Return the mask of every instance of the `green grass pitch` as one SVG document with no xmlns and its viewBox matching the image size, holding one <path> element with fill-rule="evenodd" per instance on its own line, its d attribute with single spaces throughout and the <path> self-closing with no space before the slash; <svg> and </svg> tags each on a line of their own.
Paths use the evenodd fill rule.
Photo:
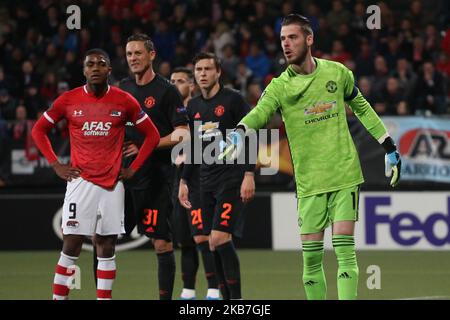
<svg viewBox="0 0 450 320">
<path fill-rule="evenodd" d="M 405 299 L 410 298 L 433 299 L 450 299 L 450 253 L 442 251 L 360 251 L 357 256 L 360 270 L 359 299 Z M 300 279 L 301 263 L 301 253 L 292 251 L 248 250 L 241 249 L 239 253 L 241 265 L 242 291 L 245 300 L 259 300 L 272 299 L 279 300 L 306 299 Z M 31 252 L 0 252 L 0 299 L 51 299 L 51 288 L 54 267 L 59 256 L 57 251 L 35 251 Z M 118 272 L 113 292 L 113 299 L 158 299 L 156 255 L 150 250 L 135 250 L 117 253 Z M 70 299 L 95 299 L 94 283 L 92 273 L 92 253 L 83 251 L 79 260 L 81 271 L 81 290 L 72 290 Z M 336 261 L 333 251 L 325 251 L 325 270 L 328 283 L 328 299 L 336 299 Z M 369 265 L 378 265 L 381 271 L 381 289 L 367 289 L 367 280 L 370 275 L 366 272 Z M 197 297 L 203 299 L 206 293 L 206 282 L 201 264 L 197 279 Z M 174 298 L 178 297 L 182 286 L 180 272 L 180 251 L 176 250 L 177 270 L 174 293 Z"/>
</svg>

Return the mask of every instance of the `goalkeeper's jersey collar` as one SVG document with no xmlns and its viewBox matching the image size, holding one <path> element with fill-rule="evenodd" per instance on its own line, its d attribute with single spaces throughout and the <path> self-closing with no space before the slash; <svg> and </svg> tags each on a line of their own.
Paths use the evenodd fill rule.
<svg viewBox="0 0 450 320">
<path fill-rule="evenodd" d="M 294 77 L 311 78 L 315 76 L 318 72 L 320 68 L 321 62 L 320 64 L 320 59 L 313 57 L 314 60 L 316 64 L 316 68 L 315 69 L 312 73 L 308 74 L 301 74 L 295 71 L 291 64 L 289 65 L 286 71 L 290 77 Z"/>
</svg>

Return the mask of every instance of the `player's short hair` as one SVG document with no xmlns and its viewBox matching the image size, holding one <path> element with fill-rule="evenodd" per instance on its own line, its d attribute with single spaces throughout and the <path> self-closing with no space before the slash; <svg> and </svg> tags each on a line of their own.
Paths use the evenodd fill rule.
<svg viewBox="0 0 450 320">
<path fill-rule="evenodd" d="M 136 33 L 138 34 L 134 34 L 129 37 L 128 36 L 127 43 L 128 43 L 132 41 L 139 41 L 144 42 L 144 45 L 146 49 L 148 52 L 155 51 L 154 46 L 154 44 L 149 36 L 145 34 L 141 33 Z"/>
<path fill-rule="evenodd" d="M 192 63 L 193 61 L 194 66 L 198 61 L 206 59 L 213 59 L 216 68 L 219 72 L 221 69 L 221 62 L 219 58 L 213 53 L 209 52 L 200 52 L 194 57 Z"/>
<path fill-rule="evenodd" d="M 110 66 L 111 65 L 110 60 L 110 58 L 107 52 L 102 49 L 98 48 L 94 48 L 87 51 L 86 52 L 84 56 L 84 60 L 85 60 L 87 56 L 92 55 L 94 54 L 103 56 L 104 57 L 106 61 L 108 66 Z"/>
<path fill-rule="evenodd" d="M 311 25 L 311 24 L 308 18 L 302 15 L 298 14 L 289 14 L 283 18 L 282 23 L 281 21 L 281 26 L 285 26 L 293 24 L 296 24 L 300 26 L 305 36 L 306 35 L 313 35 L 313 31 Z"/>
<path fill-rule="evenodd" d="M 186 74 L 189 80 L 192 81 L 194 80 L 194 75 L 191 69 L 190 69 L 186 67 L 177 67 L 172 71 L 172 75 L 174 73 L 182 73 Z"/>
</svg>

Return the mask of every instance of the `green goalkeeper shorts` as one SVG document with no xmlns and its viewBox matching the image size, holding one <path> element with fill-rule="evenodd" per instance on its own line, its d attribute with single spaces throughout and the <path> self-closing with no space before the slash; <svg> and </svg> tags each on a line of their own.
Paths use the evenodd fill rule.
<svg viewBox="0 0 450 320">
<path fill-rule="evenodd" d="M 300 228 L 300 234 L 304 234 L 319 233 L 326 229 L 329 225 L 339 221 L 358 221 L 358 214 L 359 192 L 360 186 L 358 185 L 332 192 L 324 193 L 298 199 L 298 221 Z"/>
</svg>

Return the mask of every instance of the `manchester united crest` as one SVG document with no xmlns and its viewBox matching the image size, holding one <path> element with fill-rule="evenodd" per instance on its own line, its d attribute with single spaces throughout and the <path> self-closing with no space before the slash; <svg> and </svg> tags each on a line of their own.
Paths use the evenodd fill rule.
<svg viewBox="0 0 450 320">
<path fill-rule="evenodd" d="M 151 108 L 154 106 L 156 101 L 154 97 L 152 96 L 150 96 L 146 98 L 144 102 L 145 107 L 150 109 Z"/>
<path fill-rule="evenodd" d="M 328 92 L 332 93 L 336 92 L 337 88 L 337 85 L 335 81 L 334 81 L 331 80 L 326 83 L 326 88 Z"/>
<path fill-rule="evenodd" d="M 217 107 L 216 105 L 215 112 L 214 110 L 216 116 L 219 117 L 220 117 L 224 114 L 225 110 L 224 106 L 220 105 L 218 105 Z"/>
</svg>

